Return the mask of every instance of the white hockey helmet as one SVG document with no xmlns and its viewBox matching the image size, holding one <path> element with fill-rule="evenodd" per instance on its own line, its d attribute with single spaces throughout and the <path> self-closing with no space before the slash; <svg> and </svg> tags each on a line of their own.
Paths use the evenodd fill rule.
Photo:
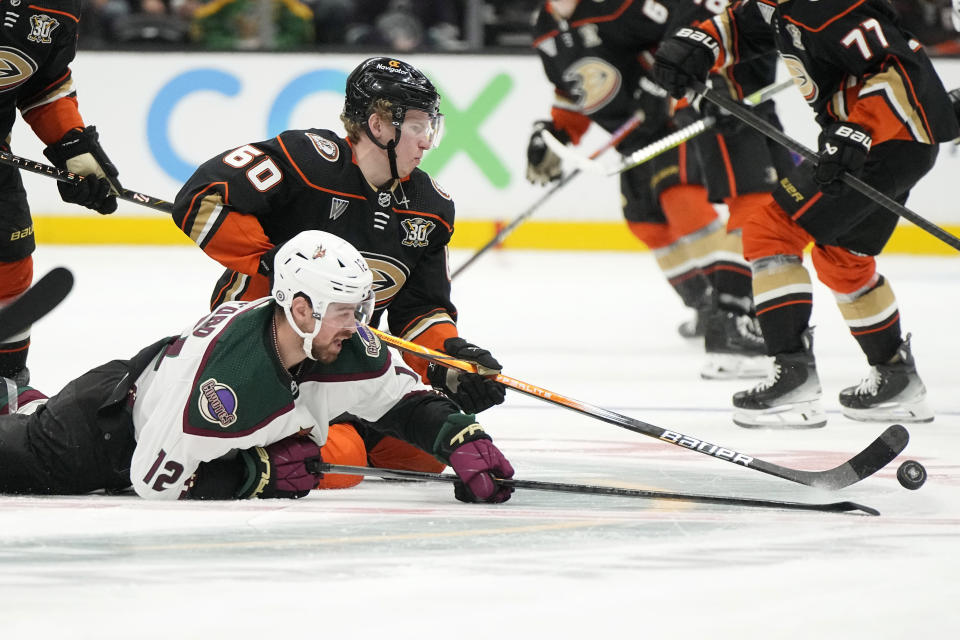
<svg viewBox="0 0 960 640">
<path fill-rule="evenodd" d="M 287 320 L 296 333 L 304 339 L 303 348 L 308 357 L 312 357 L 312 341 L 319 331 L 324 320 L 338 323 L 338 327 L 355 327 L 358 323 L 367 324 L 373 315 L 375 298 L 372 286 L 372 274 L 362 255 L 349 243 L 336 235 L 317 230 L 308 230 L 300 233 L 282 245 L 274 256 L 274 280 L 272 296 L 284 310 Z M 292 318 L 290 309 L 294 298 L 301 293 L 309 299 L 316 321 L 313 331 L 306 333 L 300 330 Z M 328 313 L 328 306 L 337 303 L 337 313 Z"/>
</svg>

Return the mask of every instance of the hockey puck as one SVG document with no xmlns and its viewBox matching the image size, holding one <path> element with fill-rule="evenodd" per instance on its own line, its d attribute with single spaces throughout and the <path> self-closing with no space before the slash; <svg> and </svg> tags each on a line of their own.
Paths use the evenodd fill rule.
<svg viewBox="0 0 960 640">
<path fill-rule="evenodd" d="M 917 490 L 924 484 L 927 478 L 927 473 L 925 468 L 919 462 L 912 460 L 907 460 L 901 464 L 897 471 L 897 479 L 904 488 L 911 490 Z"/>
</svg>

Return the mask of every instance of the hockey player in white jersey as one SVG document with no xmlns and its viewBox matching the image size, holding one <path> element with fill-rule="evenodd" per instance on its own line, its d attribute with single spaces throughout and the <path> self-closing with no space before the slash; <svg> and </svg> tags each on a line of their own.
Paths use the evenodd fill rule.
<svg viewBox="0 0 960 640">
<path fill-rule="evenodd" d="M 149 346 L 129 360 L 113 361 L 82 375 L 45 403 L 27 402 L 37 392 L 26 387 L 0 395 L 0 493 L 72 494 L 133 487 L 138 495 L 150 499 L 301 498 L 319 483 L 330 421 L 347 412 L 371 422 L 372 426 L 418 447 L 450 465 L 460 478 L 454 493 L 462 501 L 503 502 L 512 491 L 494 482 L 493 477 L 513 477 L 513 468 L 474 419 L 441 394 L 428 390 L 365 326 L 373 311 L 372 275 L 361 255 L 346 241 L 322 231 L 304 231 L 289 241 L 276 253 L 272 296 L 255 301 L 225 303 L 180 334 Z M 16 412 L 16 406 L 37 408 L 31 413 Z"/>
</svg>

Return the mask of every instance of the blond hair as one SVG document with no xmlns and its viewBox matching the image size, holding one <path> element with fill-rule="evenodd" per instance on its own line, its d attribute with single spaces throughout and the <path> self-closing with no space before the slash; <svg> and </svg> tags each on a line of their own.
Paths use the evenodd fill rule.
<svg viewBox="0 0 960 640">
<path fill-rule="evenodd" d="M 357 122 L 347 117 L 345 113 L 341 113 L 340 118 L 347 134 L 347 138 L 350 142 L 355 143 L 359 141 L 365 130 L 365 122 Z M 382 98 L 376 98 L 371 105 L 371 113 L 377 113 L 383 121 L 392 122 L 392 102 Z M 370 118 L 368 113 L 367 118 Z"/>
</svg>

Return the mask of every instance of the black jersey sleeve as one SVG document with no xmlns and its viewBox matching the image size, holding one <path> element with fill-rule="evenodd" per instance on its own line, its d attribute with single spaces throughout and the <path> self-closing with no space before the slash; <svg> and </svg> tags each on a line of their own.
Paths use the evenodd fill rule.
<svg viewBox="0 0 960 640">
<path fill-rule="evenodd" d="M 928 145 L 950 140 L 956 133 L 945 89 L 920 43 L 901 27 L 899 19 L 888 3 L 878 0 L 848 1 L 835 9 L 835 15 L 823 15 L 815 2 L 806 5 L 792 17 L 818 64 L 813 78 L 830 97 L 820 108 L 822 125 L 831 120 L 851 121 L 862 125 L 872 134 L 874 144 L 893 139 L 914 140 Z M 834 78 L 825 72 L 831 64 L 840 72 Z"/>
<path fill-rule="evenodd" d="M 293 205 L 301 180 L 286 151 L 284 140 L 297 132 L 285 132 L 274 139 L 245 144 L 217 155 L 203 163 L 181 188 L 173 203 L 173 220 L 183 232 L 209 255 L 225 266 L 241 273 L 256 274 L 260 256 L 273 246 L 264 229 L 264 223 L 273 216 L 287 215 Z"/>
<path fill-rule="evenodd" d="M 31 12 L 29 34 L 24 42 L 19 44 L 29 51 L 22 52 L 29 55 L 37 66 L 36 70 L 18 93 L 18 105 L 22 110 L 27 109 L 36 104 L 39 98 L 70 79 L 70 71 L 69 66 L 75 57 L 77 49 L 77 41 L 81 7 L 79 0 L 54 0 L 37 4 L 31 4 L 20 12 Z"/>
<path fill-rule="evenodd" d="M 55 0 L 42 6 L 31 4 L 20 8 L 21 19 L 22 31 L 10 29 L 3 42 L 11 78 L 32 66 L 32 74 L 21 86 L 13 88 L 17 108 L 38 137 L 47 145 L 57 142 L 67 131 L 85 126 L 77 108 L 76 94 L 70 64 L 76 55 L 80 5 L 79 0 Z M 14 117 L 11 113 L 3 119 Z"/>
<path fill-rule="evenodd" d="M 459 413 L 459 408 L 444 395 L 431 391 L 419 391 L 407 395 L 377 421 L 369 424 L 373 429 L 412 444 L 422 450 L 435 455 L 442 452 L 438 451 L 437 444 L 438 437 L 443 430 L 450 415 Z"/>
</svg>

